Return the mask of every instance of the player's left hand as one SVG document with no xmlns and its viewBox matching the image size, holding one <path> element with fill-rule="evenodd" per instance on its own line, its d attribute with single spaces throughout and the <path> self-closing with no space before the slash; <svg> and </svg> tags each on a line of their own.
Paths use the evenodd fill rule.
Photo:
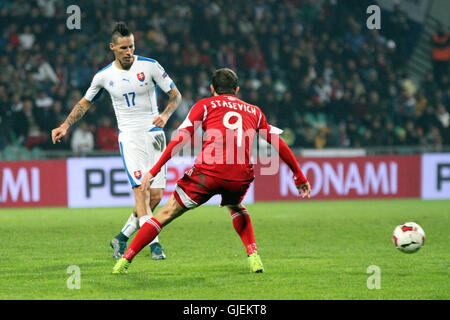
<svg viewBox="0 0 450 320">
<path fill-rule="evenodd" d="M 157 126 L 161 128 L 163 128 L 167 122 L 169 118 L 169 115 L 163 113 L 155 117 L 153 121 L 153 125 Z"/>
<path fill-rule="evenodd" d="M 153 178 L 152 174 L 149 172 L 147 172 L 147 173 L 143 178 L 141 182 L 141 187 L 143 191 L 147 190 L 151 184 L 151 181 Z"/>
<path fill-rule="evenodd" d="M 306 183 L 298 185 L 297 188 L 302 198 L 306 198 L 304 197 L 310 198 L 311 188 L 311 187 L 309 183 L 310 182 L 306 182 Z"/>
</svg>

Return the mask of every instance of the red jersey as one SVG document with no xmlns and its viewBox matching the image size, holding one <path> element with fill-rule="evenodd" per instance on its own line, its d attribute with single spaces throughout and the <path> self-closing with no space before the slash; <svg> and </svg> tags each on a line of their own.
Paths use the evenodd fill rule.
<svg viewBox="0 0 450 320">
<path fill-rule="evenodd" d="M 227 180 L 238 181 L 246 181 L 254 178 L 253 167 L 250 159 L 254 136 L 258 132 L 272 144 L 271 136 L 276 135 L 280 154 L 281 158 L 290 166 L 294 174 L 298 176 L 302 183 L 306 181 L 291 151 L 279 137 L 281 130 L 268 124 L 265 116 L 257 106 L 249 104 L 231 95 L 224 94 L 199 100 L 191 109 L 186 119 L 180 126 L 178 132 L 169 144 L 158 162 L 150 171 L 153 176 L 157 174 L 162 166 L 188 142 L 200 125 L 204 133 L 202 150 L 196 159 L 194 165 L 197 170 L 205 174 Z"/>
<path fill-rule="evenodd" d="M 239 99 L 232 95 L 220 95 L 200 100 L 193 106 L 186 120 L 180 127 L 180 129 L 187 129 L 192 136 L 192 130 L 200 125 L 204 133 L 202 150 L 195 161 L 195 168 L 206 174 L 224 179 L 236 181 L 249 180 L 254 178 L 253 167 L 250 161 L 250 154 L 255 134 L 260 128 L 265 129 L 269 129 L 264 116 L 261 111 L 257 106 L 251 105 Z"/>
</svg>

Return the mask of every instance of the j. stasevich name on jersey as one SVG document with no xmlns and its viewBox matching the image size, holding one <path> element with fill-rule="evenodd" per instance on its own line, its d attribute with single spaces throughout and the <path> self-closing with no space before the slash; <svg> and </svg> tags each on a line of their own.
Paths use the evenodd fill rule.
<svg viewBox="0 0 450 320">
<path fill-rule="evenodd" d="M 221 100 L 211 100 L 211 104 L 212 108 L 221 107 L 225 107 L 236 110 L 243 110 L 249 113 L 256 115 L 256 108 L 245 104 L 241 104 L 236 102 L 229 102 Z"/>
</svg>

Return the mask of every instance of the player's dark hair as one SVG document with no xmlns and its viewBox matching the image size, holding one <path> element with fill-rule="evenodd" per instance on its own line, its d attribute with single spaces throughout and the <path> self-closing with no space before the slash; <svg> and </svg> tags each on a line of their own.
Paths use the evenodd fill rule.
<svg viewBox="0 0 450 320">
<path fill-rule="evenodd" d="M 117 43 L 117 38 L 120 37 L 126 37 L 131 35 L 132 34 L 124 22 L 117 22 L 112 30 L 111 39 L 113 43 Z"/>
<path fill-rule="evenodd" d="M 236 94 L 236 89 L 238 85 L 238 78 L 235 72 L 228 68 L 222 68 L 214 71 L 212 78 L 212 85 L 214 89 L 217 94 Z"/>
</svg>

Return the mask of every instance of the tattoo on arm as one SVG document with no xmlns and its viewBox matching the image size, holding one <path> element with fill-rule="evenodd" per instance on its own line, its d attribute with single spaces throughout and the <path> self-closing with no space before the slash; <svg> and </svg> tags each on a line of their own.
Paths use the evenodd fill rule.
<svg viewBox="0 0 450 320">
<path fill-rule="evenodd" d="M 83 116 L 90 107 L 90 105 L 86 105 L 84 106 L 79 103 L 77 103 L 67 118 L 65 122 L 70 126 L 71 126 L 74 124 L 83 117 Z"/>
<path fill-rule="evenodd" d="M 173 89 L 168 92 L 169 100 L 167 106 L 163 112 L 169 115 L 169 118 L 175 111 L 178 107 L 181 102 L 181 95 L 177 89 Z"/>
</svg>

